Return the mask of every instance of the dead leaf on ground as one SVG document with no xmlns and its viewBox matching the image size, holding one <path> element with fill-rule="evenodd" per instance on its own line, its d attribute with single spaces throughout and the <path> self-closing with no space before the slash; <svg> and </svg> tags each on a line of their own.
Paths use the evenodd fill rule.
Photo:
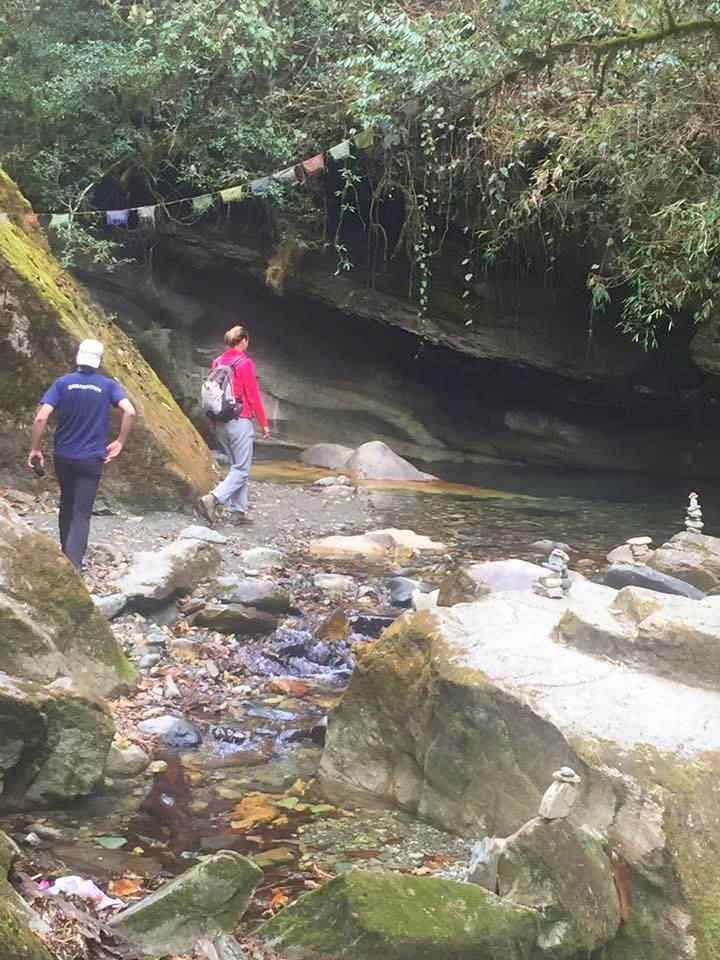
<svg viewBox="0 0 720 960">
<path fill-rule="evenodd" d="M 142 888 L 142 880 L 127 877 L 111 881 L 108 886 L 108 890 L 112 895 L 120 897 L 126 897 L 138 893 Z"/>
</svg>

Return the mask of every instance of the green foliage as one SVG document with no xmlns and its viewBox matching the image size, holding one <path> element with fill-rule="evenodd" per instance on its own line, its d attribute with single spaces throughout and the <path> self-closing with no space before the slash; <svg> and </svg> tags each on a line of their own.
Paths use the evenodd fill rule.
<svg viewBox="0 0 720 960">
<path fill-rule="evenodd" d="M 619 323 L 631 337 L 649 347 L 676 322 L 704 321 L 718 312 L 718 243 L 720 239 L 720 2 L 687 0 L 504 0 L 389 0 L 177 0 L 9 0 L 0 11 L 0 151 L 4 163 L 39 208 L 82 211 L 98 181 L 138 203 L 214 190 L 286 165 L 372 123 L 379 143 L 362 167 L 355 158 L 339 171 L 336 201 L 342 219 L 360 218 L 389 255 L 403 251 L 411 262 L 411 291 L 422 311 L 432 309 L 432 265 L 449 234 L 464 233 L 468 254 L 458 265 L 458 291 L 473 322 L 476 281 L 490 265 L 512 259 L 521 270 L 555 271 L 564 258 L 584 273 L 595 310 L 619 304 Z M 302 191 L 282 191 L 271 199 L 281 217 L 313 233 Z M 383 201 L 402 197 L 404 221 L 397 245 L 389 244 L 382 223 Z M 352 267 L 341 224 L 334 239 L 340 272 Z M 74 219 L 69 232 L 82 247 L 89 245 Z M 361 184 L 371 190 L 367 208 L 358 201 Z M 106 258 L 112 253 L 105 239 L 94 253 Z"/>
</svg>

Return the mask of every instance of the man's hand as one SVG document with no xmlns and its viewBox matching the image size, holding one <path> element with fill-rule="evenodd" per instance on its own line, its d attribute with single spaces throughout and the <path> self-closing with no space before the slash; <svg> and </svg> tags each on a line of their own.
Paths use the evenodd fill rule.
<svg viewBox="0 0 720 960">
<path fill-rule="evenodd" d="M 108 444 L 106 456 L 104 459 L 105 463 L 109 462 L 117 457 L 121 452 L 123 448 L 123 443 L 119 439 Z"/>
<path fill-rule="evenodd" d="M 261 429 L 263 429 L 263 437 L 267 440 L 270 436 L 270 430 L 269 426 L 265 426 Z"/>
<path fill-rule="evenodd" d="M 27 464 L 30 469 L 34 469 L 35 465 L 32 460 L 35 460 L 39 466 L 44 468 L 44 457 L 41 450 L 34 448 L 30 450 L 27 460 Z"/>
</svg>

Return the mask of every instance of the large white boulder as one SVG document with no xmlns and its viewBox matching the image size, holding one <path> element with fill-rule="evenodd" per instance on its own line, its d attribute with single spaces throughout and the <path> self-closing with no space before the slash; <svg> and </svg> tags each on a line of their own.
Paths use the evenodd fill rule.
<svg viewBox="0 0 720 960">
<path fill-rule="evenodd" d="M 341 802 L 350 795 L 365 802 L 392 804 L 466 837 L 508 836 L 536 814 L 541 797 L 559 766 L 571 766 L 582 778 L 572 818 L 594 829 L 627 867 L 634 896 L 633 911 L 645 925 L 661 960 L 690 956 L 691 936 L 704 951 L 697 956 L 713 957 L 707 915 L 720 916 L 707 891 L 720 889 L 720 806 L 716 794 L 720 769 L 720 693 L 679 682 L 560 644 L 555 639 L 561 619 L 577 609 L 612 630 L 615 591 L 578 579 L 563 599 L 553 600 L 528 592 L 496 592 L 477 602 L 402 615 L 361 658 L 346 693 L 330 717 L 319 779 L 327 796 Z M 678 599 L 654 594 L 655 602 Z"/>
<path fill-rule="evenodd" d="M 146 551 L 135 554 L 130 569 L 118 582 L 119 590 L 126 595 L 130 603 L 139 607 L 157 605 L 172 598 L 192 591 L 200 581 L 213 577 L 222 562 L 222 557 L 216 547 L 201 540 L 186 539 L 176 541 L 157 551 Z"/>
<path fill-rule="evenodd" d="M 299 459 L 304 465 L 332 470 L 339 470 L 353 453 L 353 448 L 338 444 L 326 443 L 319 443 L 312 446 L 301 453 Z"/>
<path fill-rule="evenodd" d="M 343 464 L 343 470 L 352 477 L 359 479 L 378 480 L 389 480 L 411 482 L 428 482 L 437 478 L 416 469 L 411 463 L 394 452 L 388 445 L 381 441 L 372 441 L 359 446 Z"/>
</svg>

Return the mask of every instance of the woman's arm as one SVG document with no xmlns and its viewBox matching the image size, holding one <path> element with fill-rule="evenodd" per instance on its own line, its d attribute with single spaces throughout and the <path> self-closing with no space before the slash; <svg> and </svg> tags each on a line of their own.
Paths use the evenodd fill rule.
<svg viewBox="0 0 720 960">
<path fill-rule="evenodd" d="M 263 434 L 267 438 L 270 434 L 269 424 L 262 400 L 255 372 L 255 367 L 253 361 L 249 359 L 243 366 L 243 370 L 246 395 L 251 408 L 252 413 L 256 416 L 263 430 Z"/>
</svg>

